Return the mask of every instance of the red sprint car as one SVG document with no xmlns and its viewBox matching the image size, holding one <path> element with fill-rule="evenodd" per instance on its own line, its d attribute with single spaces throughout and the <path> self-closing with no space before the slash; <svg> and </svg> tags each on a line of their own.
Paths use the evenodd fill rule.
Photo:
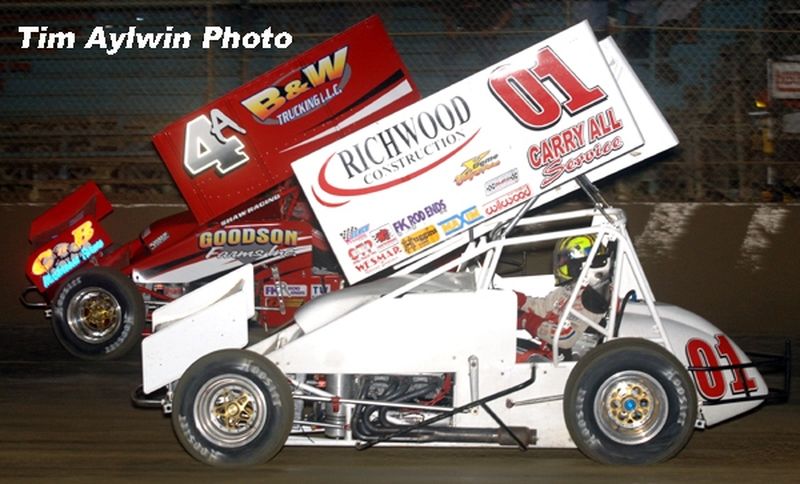
<svg viewBox="0 0 800 484">
<path fill-rule="evenodd" d="M 32 250 L 25 269 L 33 285 L 20 297 L 25 306 L 46 308 L 58 340 L 73 355 L 87 359 L 117 359 L 135 346 L 146 331 L 150 311 L 227 272 L 249 262 L 256 267 L 255 290 L 258 323 L 270 329 L 289 321 L 298 307 L 315 296 L 342 287 L 345 281 L 294 180 L 290 165 L 294 160 L 420 99 L 417 90 L 378 17 L 371 17 L 171 124 L 154 136 L 153 142 L 189 209 L 154 222 L 143 230 L 139 238 L 116 245 L 100 223 L 113 208 L 94 182 L 86 183 L 33 221 L 29 233 Z M 43 296 L 44 303 L 35 299 L 35 291 Z"/>
</svg>

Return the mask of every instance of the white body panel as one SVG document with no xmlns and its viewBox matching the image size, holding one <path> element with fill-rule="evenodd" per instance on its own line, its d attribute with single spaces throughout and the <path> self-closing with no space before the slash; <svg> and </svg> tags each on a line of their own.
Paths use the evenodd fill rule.
<svg viewBox="0 0 800 484">
<path fill-rule="evenodd" d="M 454 390 L 454 406 L 460 406 L 528 380 L 531 376 L 532 365 L 528 363 L 516 364 L 516 297 L 510 290 L 488 290 L 410 294 L 398 299 L 382 298 L 352 311 L 328 324 L 302 335 L 290 328 L 247 349 L 265 355 L 286 373 L 399 374 L 434 373 L 454 373 L 457 384 Z M 560 399 L 531 406 L 526 405 L 507 407 L 505 399 L 499 399 L 488 404 L 508 425 L 529 427 L 538 431 L 538 447 L 572 447 L 562 416 Z M 535 383 L 510 397 L 516 401 L 561 395 L 572 364 L 538 363 Z M 497 428 L 496 423 L 482 408 L 454 416 L 452 426 L 463 427 Z M 478 358 L 478 388 L 475 396 L 469 383 L 469 357 Z M 331 439 L 304 437 L 294 442 L 298 445 L 323 445 L 332 443 Z"/>
<path fill-rule="evenodd" d="M 392 375 L 453 374 L 452 407 L 459 407 L 527 381 L 535 368 L 536 382 L 514 393 L 486 403 L 506 425 L 535 429 L 538 447 L 568 447 L 573 445 L 565 426 L 561 398 L 575 361 L 559 362 L 557 351 L 551 363 L 517 363 L 517 338 L 526 332 L 517 330 L 517 291 L 541 297 L 554 287 L 552 274 L 502 278 L 494 272 L 502 248 L 560 239 L 568 234 L 587 233 L 605 234 L 616 241 L 615 300 L 605 325 L 594 328 L 602 338 L 633 337 L 648 339 L 664 346 L 689 368 L 698 389 L 699 425 L 713 425 L 757 406 L 767 394 L 767 386 L 754 367 L 743 370 L 753 386 L 747 401 L 725 403 L 743 396 L 733 391 L 734 372 L 728 369 L 705 370 L 721 381 L 723 394 L 713 402 L 704 395 L 686 353 L 691 341 L 701 341 L 704 348 L 711 348 L 725 336 L 716 326 L 692 313 L 671 305 L 656 304 L 629 240 L 621 211 L 609 209 L 607 219 L 590 210 L 522 219 L 518 223 L 522 228 L 577 218 L 590 220 L 588 227 L 508 237 L 468 247 L 461 256 L 426 274 L 401 274 L 339 291 L 312 300 L 297 312 L 296 323 L 247 348 L 264 355 L 288 375 Z M 206 294 L 190 294 L 165 307 L 156 320 L 158 331 L 148 339 L 159 343 L 143 350 L 146 392 L 176 380 L 191 362 L 204 354 L 225 347 L 241 347 L 246 336 L 247 317 L 232 315 L 235 297 L 242 296 L 242 305 L 253 298 L 231 288 L 246 279 L 245 268 L 216 281 Z M 496 429 L 498 424 L 484 409 L 479 407 L 454 415 L 445 423 L 451 427 Z M 627 304 L 617 332 L 614 323 L 621 296 L 632 289 L 645 300 Z M 292 440 L 295 445 L 343 445 L 341 441 L 320 436 Z M 447 271 L 482 255 L 486 258 L 470 272 Z M 750 363 L 742 351 L 731 343 L 738 363 Z M 723 366 L 737 363 L 719 359 L 699 366 Z M 585 268 L 578 280 L 589 277 Z M 226 337 L 228 330 L 241 339 Z M 354 403 L 342 403 L 347 408 L 354 409 Z M 480 446 L 499 446 L 490 442 Z"/>
<path fill-rule="evenodd" d="M 218 349 L 245 347 L 248 339 L 247 320 L 255 315 L 254 298 L 253 267 L 249 264 L 182 297 L 177 300 L 154 311 L 152 319 L 154 333 L 142 341 L 143 392 L 149 393 L 177 380 L 190 365 L 199 358 Z"/>
<path fill-rule="evenodd" d="M 687 367 L 693 367 L 688 358 L 689 342 L 698 339 L 704 341 L 708 347 L 715 347 L 718 343 L 718 338 L 726 336 L 721 330 L 703 318 L 691 312 L 676 306 L 665 304 L 657 304 L 656 307 L 661 317 L 666 334 L 677 358 Z M 651 316 L 645 305 L 640 303 L 630 303 L 624 313 L 619 332 L 619 337 L 639 337 L 657 341 L 659 338 Z M 701 404 L 701 410 L 706 426 L 714 425 L 750 410 L 760 405 L 761 400 L 751 400 L 737 403 L 715 404 Z M 766 397 L 768 390 L 766 382 L 754 367 L 742 370 L 747 378 L 754 380 L 757 390 L 752 393 L 752 397 Z M 719 375 L 727 389 L 723 398 L 731 398 L 737 396 L 731 393 L 732 385 L 735 378 L 734 370 L 720 370 Z M 741 363 L 751 363 L 746 355 L 733 341 L 727 338 Z M 704 372 L 690 372 L 697 386 L 699 378 L 705 378 Z M 721 357 L 718 365 L 729 365 L 733 363 Z M 707 397 L 699 391 L 701 402 Z"/>
<path fill-rule="evenodd" d="M 521 364 L 513 364 L 508 371 L 503 373 L 494 386 L 510 385 L 520 383 L 530 378 L 535 365 L 536 383 L 506 398 L 501 398 L 487 405 L 508 425 L 526 427 L 536 430 L 538 440 L 531 446 L 546 448 L 574 448 L 563 418 L 561 394 L 563 394 L 565 382 L 575 363 L 570 362 L 556 366 L 551 363 Z M 451 426 L 458 427 L 470 427 L 497 428 L 497 425 L 483 409 L 478 409 L 455 416 Z M 353 440 L 334 440 L 321 436 L 305 435 L 301 437 L 291 437 L 286 445 L 309 446 L 353 446 Z M 433 442 L 421 444 L 388 441 L 380 445 L 399 446 L 469 447 L 501 447 L 500 443 L 484 443 Z M 545 402 L 532 404 L 517 404 L 517 402 L 539 398 L 550 400 Z M 466 390 L 457 404 L 469 403 L 469 394 Z M 468 373 L 458 372 L 455 379 L 469 380 Z M 509 408 L 507 404 L 510 398 L 515 404 Z M 481 386 L 480 393 L 485 394 Z M 481 380 L 482 386 L 486 380 Z"/>
<path fill-rule="evenodd" d="M 398 271 L 389 277 L 334 292 L 310 301 L 296 312 L 295 323 L 248 348 L 275 363 L 293 383 L 296 401 L 307 400 L 352 410 L 358 405 L 351 396 L 328 393 L 328 383 L 346 375 L 452 375 L 452 391 L 441 390 L 456 408 L 529 381 L 535 373 L 533 384 L 486 404 L 507 425 L 536 430 L 538 447 L 573 447 L 564 419 L 562 397 L 575 361 L 562 361 L 558 344 L 553 344 L 552 359 L 542 363 L 517 362 L 518 326 L 518 300 L 515 290 L 531 296 L 544 296 L 555 286 L 552 274 L 502 278 L 495 273 L 504 249 L 524 251 L 527 246 L 553 244 L 565 237 L 592 234 L 596 240 L 587 254 L 553 334 L 561 334 L 569 317 L 576 317 L 576 300 L 590 280 L 589 269 L 602 246 L 609 260 L 608 309 L 599 322 L 577 314 L 601 344 L 619 337 L 645 338 L 660 344 L 687 366 L 698 389 L 699 425 L 712 425 L 754 407 L 767 395 L 767 386 L 754 367 L 744 370 L 752 387 L 744 402 L 734 388 L 733 360 L 711 364 L 713 350 L 746 365 L 746 356 L 730 342 L 720 330 L 698 316 L 673 306 L 658 305 L 625 228 L 625 214 L 606 205 L 588 184 L 676 145 L 675 136 L 615 45 L 609 39 L 598 47 L 585 23 L 534 47 L 564 51 L 566 65 L 579 67 L 578 76 L 609 87 L 607 101 L 625 126 L 623 147 L 592 164 L 588 162 L 550 184 L 543 181 L 542 165 L 529 168 L 525 153 L 544 136 L 520 127 L 486 90 L 487 77 L 503 70 L 488 70 L 296 162 L 293 167 L 350 282 L 358 281 L 387 267 Z M 205 295 L 188 295 L 165 307 L 143 353 L 146 392 L 177 380 L 192 361 L 216 349 L 243 346 L 253 296 L 232 288 L 240 282 L 226 277 Z M 356 176 L 345 177 L 339 165 L 325 173 L 334 157 L 352 149 L 375 147 L 380 133 L 387 135 L 410 118 L 421 119 L 428 111 L 444 113 L 452 97 L 453 110 L 467 106 L 459 92 L 469 98 L 471 116 L 458 112 L 467 141 L 438 161 L 421 156 L 406 173 L 388 173 L 383 185 L 361 187 Z M 483 151 L 497 154 L 504 169 L 519 169 L 519 179 L 506 186 L 512 192 L 530 188 L 505 205 L 482 184 L 496 176 L 494 172 L 456 185 L 452 179 Z M 523 218 L 523 213 L 576 188 L 574 177 L 586 174 L 580 181 L 595 208 Z M 456 429 L 496 429 L 500 426 L 484 408 L 473 407 L 440 423 Z M 342 439 L 308 436 L 289 439 L 294 445 L 353 445 L 353 426 L 317 421 L 321 428 L 334 428 Z M 403 230 L 396 225 L 426 206 L 433 212 L 425 222 Z M 564 133 L 564 124 L 589 127 L 589 110 L 580 118 L 559 120 L 547 134 Z M 713 375 L 713 389 L 722 391 L 713 402 L 705 397 L 697 375 Z M 628 304 L 622 319 L 617 316 L 625 296 L 632 290 L 643 302 Z M 359 404 L 392 407 L 393 401 L 378 401 L 379 391 Z M 528 69 L 531 59 L 528 52 L 508 59 Z M 326 375 L 325 386 L 306 383 L 306 375 Z M 432 414 L 450 409 L 419 406 L 413 410 Z M 252 292 L 252 282 L 241 269 L 234 272 Z M 705 365 L 690 362 L 690 346 L 694 357 L 706 358 Z M 500 444 L 436 444 L 450 446 L 495 446 Z M 716 366 L 699 374 L 692 366 Z M 498 202 L 488 211 L 484 198 Z M 245 309 L 235 308 L 235 298 L 241 298 Z M 353 159 L 342 166 L 356 170 Z M 496 225 L 500 220 L 513 222 L 508 226 Z"/>
</svg>

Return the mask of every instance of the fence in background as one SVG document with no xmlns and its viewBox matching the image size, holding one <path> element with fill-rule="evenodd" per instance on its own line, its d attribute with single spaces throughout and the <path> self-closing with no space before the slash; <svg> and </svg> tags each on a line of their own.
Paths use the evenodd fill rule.
<svg viewBox="0 0 800 484">
<path fill-rule="evenodd" d="M 95 179 L 114 201 L 180 201 L 180 197 L 150 144 L 150 137 L 172 121 L 370 15 L 379 13 L 424 96 L 432 93 L 586 18 L 599 36 L 613 35 L 682 142 L 678 150 L 605 184 L 610 199 L 632 201 L 775 201 L 800 197 L 800 161 L 795 154 L 800 143 L 800 97 L 800 49 L 800 0 L 581 0 L 301 1 L 117 1 L 71 2 L 46 1 L 6 2 L 0 6 L 0 201 L 54 201 L 87 179 Z M 49 31 L 73 31 L 81 45 L 97 25 L 116 32 L 135 25 L 140 32 L 163 32 L 168 25 L 195 38 L 188 50 L 123 50 L 111 57 L 98 49 L 22 49 L 19 25 L 47 25 Z M 294 41 L 288 49 L 201 49 L 199 40 L 206 25 L 228 26 L 239 32 L 271 30 L 291 32 Z M 769 72 L 775 87 L 768 90 Z"/>
</svg>

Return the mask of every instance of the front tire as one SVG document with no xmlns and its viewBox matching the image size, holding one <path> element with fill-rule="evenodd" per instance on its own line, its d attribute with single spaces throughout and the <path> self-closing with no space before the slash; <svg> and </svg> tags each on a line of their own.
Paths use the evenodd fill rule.
<svg viewBox="0 0 800 484">
<path fill-rule="evenodd" d="M 56 294 L 52 304 L 52 323 L 55 334 L 62 346 L 75 356 L 88 360 L 105 360 L 119 358 L 129 351 L 140 341 L 145 323 L 146 314 L 143 300 L 134 283 L 127 277 L 115 270 L 103 267 L 94 267 L 76 273 L 65 281 Z"/>
<path fill-rule="evenodd" d="M 215 466 L 241 467 L 264 462 L 275 456 L 285 444 L 292 427 L 294 410 L 291 390 L 284 374 L 271 362 L 261 355 L 243 350 L 222 350 L 207 355 L 193 364 L 180 379 L 175 391 L 173 402 L 172 424 L 179 441 L 188 453 L 201 462 Z"/>
<path fill-rule="evenodd" d="M 676 455 L 688 442 L 693 432 L 697 409 L 697 395 L 687 371 L 677 358 L 659 345 L 650 341 L 636 338 L 621 338 L 600 345 L 579 360 L 568 378 L 564 398 L 564 416 L 570 435 L 577 446 L 585 455 L 599 462 L 610 464 L 650 464 L 664 461 Z"/>
</svg>

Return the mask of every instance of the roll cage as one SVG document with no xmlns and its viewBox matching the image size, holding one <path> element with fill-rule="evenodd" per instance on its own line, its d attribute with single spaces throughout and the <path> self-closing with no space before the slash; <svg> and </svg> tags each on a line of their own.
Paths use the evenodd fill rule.
<svg viewBox="0 0 800 484">
<path fill-rule="evenodd" d="M 646 303 L 659 335 L 656 342 L 673 352 L 655 305 L 655 298 L 647 280 L 626 228 L 626 218 L 622 210 L 611 207 L 602 197 L 596 187 L 584 177 L 580 177 L 578 183 L 594 204 L 594 208 L 525 217 L 525 213 L 535 204 L 536 198 L 532 198 L 518 210 L 497 218 L 495 224 L 485 223 L 462 234 L 400 267 L 391 277 L 406 276 L 425 268 L 425 273 L 382 296 L 396 299 L 447 272 L 474 272 L 476 289 L 498 289 L 500 276 L 496 272 L 504 249 L 546 242 L 554 242 L 566 237 L 589 234 L 595 235 L 595 241 L 558 323 L 556 334 L 560 334 L 569 317 L 578 318 L 598 333 L 605 341 L 616 338 L 624 302 L 631 298 Z M 607 313 L 600 324 L 594 323 L 574 308 L 582 288 L 588 286 L 589 270 L 602 245 L 613 247 L 611 259 L 612 271 L 611 291 Z M 576 228 L 530 233 L 532 230 L 557 223 L 577 223 L 583 220 L 589 220 Z M 553 344 L 553 361 L 557 364 L 559 357 L 558 344 Z M 453 259 L 451 254 L 463 246 L 463 252 Z M 442 264 L 447 257 L 452 257 Z"/>
</svg>

